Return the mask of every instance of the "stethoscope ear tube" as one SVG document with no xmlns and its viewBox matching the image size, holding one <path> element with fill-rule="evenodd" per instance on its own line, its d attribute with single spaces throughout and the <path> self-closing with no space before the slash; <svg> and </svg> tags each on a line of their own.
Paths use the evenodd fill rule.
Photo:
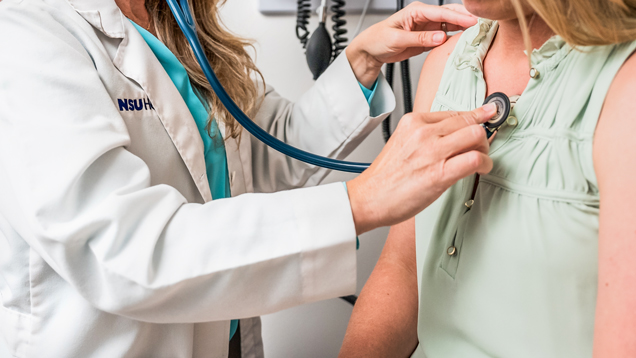
<svg viewBox="0 0 636 358">
<path fill-rule="evenodd" d="M 283 154 L 306 163 L 322 167 L 329 169 L 355 173 L 360 173 L 369 167 L 370 163 L 362 163 L 343 161 L 329 158 L 313 154 L 293 147 L 285 143 L 274 137 L 254 123 L 236 104 L 227 93 L 219 81 L 211 67 L 198 38 L 195 25 L 192 16 L 187 0 L 166 0 L 178 24 L 189 43 L 193 52 L 213 90 L 230 114 L 251 134 L 266 145 Z"/>
</svg>

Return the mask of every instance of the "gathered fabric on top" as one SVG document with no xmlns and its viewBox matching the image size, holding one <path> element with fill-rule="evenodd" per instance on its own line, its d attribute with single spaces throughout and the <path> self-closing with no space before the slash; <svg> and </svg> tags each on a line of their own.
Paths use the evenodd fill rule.
<svg viewBox="0 0 636 358">
<path fill-rule="evenodd" d="M 530 81 L 492 143 L 490 153 L 494 166 L 490 173 L 481 177 L 473 197 L 475 177 L 465 178 L 445 192 L 433 205 L 416 216 L 416 228 L 419 299 L 418 335 L 420 343 L 412 357 L 444 357 L 591 357 L 596 299 L 598 238 L 599 192 L 592 158 L 593 136 L 606 94 L 616 73 L 636 47 L 636 42 L 607 46 L 573 48 L 556 35 L 531 55 L 531 63 L 541 74 Z M 487 94 L 483 71 L 483 61 L 498 29 L 497 22 L 482 19 L 464 32 L 447 62 L 431 111 L 467 111 L 481 106 Z"/>
</svg>

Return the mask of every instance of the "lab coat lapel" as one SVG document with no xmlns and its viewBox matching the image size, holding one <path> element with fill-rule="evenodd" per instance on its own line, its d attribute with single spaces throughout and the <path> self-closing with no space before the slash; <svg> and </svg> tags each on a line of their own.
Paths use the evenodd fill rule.
<svg viewBox="0 0 636 358">
<path fill-rule="evenodd" d="M 212 200 L 206 172 L 203 143 L 193 118 L 183 99 L 167 74 L 145 41 L 134 27 L 126 18 L 113 0 L 68 0 L 71 6 L 94 27 L 110 37 L 123 39 L 120 44 L 113 62 L 122 74 L 134 81 L 144 89 L 155 109 L 156 113 L 184 162 L 194 182 L 205 202 Z"/>
<path fill-rule="evenodd" d="M 187 167 L 201 195 L 206 202 L 212 200 L 211 193 L 206 172 L 203 143 L 194 120 L 182 97 L 161 65 L 142 37 L 129 21 L 125 21 L 123 25 L 124 31 L 124 39 L 120 45 L 113 62 L 116 67 L 127 77 L 133 80 L 143 88 L 153 105 L 159 118 Z"/>
</svg>

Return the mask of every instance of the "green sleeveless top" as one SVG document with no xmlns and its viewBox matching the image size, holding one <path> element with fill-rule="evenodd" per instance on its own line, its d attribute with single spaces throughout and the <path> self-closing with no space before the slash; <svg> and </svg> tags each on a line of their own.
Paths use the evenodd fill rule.
<svg viewBox="0 0 636 358">
<path fill-rule="evenodd" d="M 605 96 L 616 73 L 636 47 L 636 42 L 608 46 L 572 48 L 556 35 L 531 55 L 533 65 L 539 72 L 539 76 L 531 80 L 517 102 L 508 119 L 495 138 L 490 150 L 494 165 L 492 172 L 481 177 L 473 197 L 475 177 L 465 178 L 449 189 L 430 207 L 416 216 L 416 231 L 419 296 L 418 330 L 419 344 L 412 357 L 493 357 L 538 358 L 591 357 L 597 285 L 599 193 L 592 160 L 593 135 Z M 497 30 L 496 22 L 482 20 L 463 33 L 448 61 L 431 111 L 466 111 L 479 107 L 485 99 L 486 87 L 482 70 L 482 62 Z"/>
</svg>

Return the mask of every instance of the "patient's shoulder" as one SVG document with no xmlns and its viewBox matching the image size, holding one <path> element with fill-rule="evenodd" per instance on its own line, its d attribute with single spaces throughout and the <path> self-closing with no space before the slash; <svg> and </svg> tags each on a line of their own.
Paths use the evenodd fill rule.
<svg viewBox="0 0 636 358">
<path fill-rule="evenodd" d="M 454 50 L 461 36 L 461 33 L 451 37 L 443 44 L 430 51 L 425 60 L 420 76 L 414 104 L 414 111 L 419 112 L 429 112 L 436 93 L 442 78 L 443 72 L 447 61 Z"/>
<path fill-rule="evenodd" d="M 624 63 L 614 77 L 605 97 L 597 129 L 603 129 L 607 126 L 617 127 L 615 129 L 628 127 L 636 131 L 636 123 L 632 114 L 636 112 L 636 102 L 633 101 L 633 95 L 636 91 L 636 81 L 633 80 L 636 78 L 636 55 L 632 54 Z M 634 131 L 628 131 L 631 135 Z"/>
<path fill-rule="evenodd" d="M 444 70 L 443 69 L 446 63 L 451 54 L 454 50 L 461 36 L 461 32 L 451 37 L 443 44 L 437 47 L 430 51 L 424 64 L 424 68 L 429 67 L 432 69 Z"/>
<path fill-rule="evenodd" d="M 636 130 L 636 118 L 634 114 L 636 110 L 636 103 L 633 99 L 633 95 L 636 91 L 636 55 L 632 54 L 625 62 L 616 74 L 606 95 L 596 129 L 594 140 L 594 164 L 600 184 L 617 175 L 627 175 L 620 172 L 628 169 L 632 171 L 627 177 L 632 178 L 636 173 L 636 143 L 633 139 L 633 134 Z M 631 159 L 630 164 L 624 162 Z"/>
</svg>

